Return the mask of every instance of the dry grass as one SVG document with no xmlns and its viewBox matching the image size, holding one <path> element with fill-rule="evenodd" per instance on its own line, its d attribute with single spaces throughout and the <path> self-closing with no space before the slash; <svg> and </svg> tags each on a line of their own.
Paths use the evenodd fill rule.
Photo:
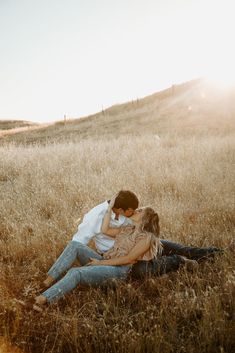
<svg viewBox="0 0 235 353">
<path fill-rule="evenodd" d="M 0 128 L 1 126 L 2 124 L 4 128 L 2 130 L 0 129 L 0 138 L 6 137 L 8 138 L 17 135 L 15 134 L 20 134 L 25 132 L 28 134 L 36 130 L 44 129 L 49 126 L 53 124 L 52 123 L 42 124 L 28 124 L 23 122 L 17 127 L 12 127 L 15 125 L 9 124 L 4 124 L 0 122 Z M 15 124 L 16 126 L 18 125 L 16 124 Z"/>
<path fill-rule="evenodd" d="M 36 124 L 31 122 L 19 120 L 0 120 L 0 131 L 5 130 L 9 130 L 17 128 L 26 127 L 28 127 L 36 125 Z"/>
<path fill-rule="evenodd" d="M 226 247 L 234 236 L 234 220 L 233 187 L 234 139 L 230 137 L 187 138 L 166 136 L 159 141 L 153 136 L 134 137 L 130 135 L 115 140 L 91 139 L 78 143 L 28 147 L 7 146 L 0 149 L 0 185 L 1 197 L 0 206 L 1 262 L 0 295 L 0 333 L 28 352 L 162 352 L 231 352 L 234 347 L 233 322 L 234 316 L 234 258 L 229 251 L 215 262 L 202 264 L 198 273 L 189 275 L 183 271 L 172 274 L 167 278 L 159 278 L 121 285 L 117 290 L 87 289 L 77 290 L 52 307 L 41 316 L 33 313 L 25 314 L 19 306 L 14 303 L 14 298 L 23 298 L 33 295 L 38 284 L 76 229 L 76 219 L 94 205 L 109 197 L 119 189 L 130 189 L 140 195 L 141 203 L 151 205 L 159 212 L 161 219 L 162 237 L 200 246 L 212 245 Z"/>
</svg>

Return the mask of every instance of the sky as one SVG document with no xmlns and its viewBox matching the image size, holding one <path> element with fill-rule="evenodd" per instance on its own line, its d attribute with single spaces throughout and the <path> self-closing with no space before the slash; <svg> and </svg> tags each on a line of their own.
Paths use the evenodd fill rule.
<svg viewBox="0 0 235 353">
<path fill-rule="evenodd" d="M 0 120 L 15 119 L 39 122 L 48 122 L 62 120 L 65 113 L 67 118 L 76 118 L 95 113 L 112 105 L 143 97 L 175 84 L 204 76 L 213 78 L 221 82 L 235 81 L 235 48 L 234 44 L 235 22 L 233 18 L 233 0 L 47 0 L 0 0 Z"/>
</svg>

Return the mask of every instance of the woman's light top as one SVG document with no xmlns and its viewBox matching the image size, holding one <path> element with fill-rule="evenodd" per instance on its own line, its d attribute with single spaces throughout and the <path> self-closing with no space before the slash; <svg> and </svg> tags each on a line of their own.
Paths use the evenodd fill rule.
<svg viewBox="0 0 235 353">
<path fill-rule="evenodd" d="M 116 238 L 114 246 L 108 251 L 104 255 L 104 259 L 109 259 L 128 255 L 130 252 L 138 242 L 144 239 L 150 240 L 150 246 L 148 250 L 144 254 L 140 256 L 137 260 L 143 260 L 148 261 L 161 254 L 162 250 L 162 246 L 160 240 L 152 234 L 148 232 L 141 232 L 133 231 L 128 234 L 123 232 L 119 234 Z"/>
</svg>

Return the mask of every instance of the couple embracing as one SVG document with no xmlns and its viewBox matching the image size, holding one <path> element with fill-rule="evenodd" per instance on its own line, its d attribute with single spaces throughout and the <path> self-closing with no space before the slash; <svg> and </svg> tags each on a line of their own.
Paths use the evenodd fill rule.
<svg viewBox="0 0 235 353">
<path fill-rule="evenodd" d="M 45 305 L 54 302 L 79 285 L 94 286 L 103 285 L 114 279 L 126 280 L 128 276 L 136 279 L 148 275 L 159 275 L 179 268 L 182 264 L 190 268 L 194 268 L 198 266 L 197 260 L 211 256 L 220 249 L 214 248 L 205 248 L 189 247 L 159 238 L 160 231 L 158 214 L 150 207 L 138 208 L 139 204 L 138 198 L 133 192 L 121 190 L 113 199 L 104 202 L 95 207 L 85 215 L 77 231 L 60 256 L 50 269 L 43 284 L 44 291 L 34 299 L 33 310 L 42 311 Z M 76 259 L 82 265 L 78 267 L 71 267 Z M 96 250 L 87 245 L 93 240 Z"/>
</svg>

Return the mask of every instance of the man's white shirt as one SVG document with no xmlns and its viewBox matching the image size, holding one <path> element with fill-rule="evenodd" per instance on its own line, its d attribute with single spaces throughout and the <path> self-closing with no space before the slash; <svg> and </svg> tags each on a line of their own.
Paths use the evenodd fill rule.
<svg viewBox="0 0 235 353">
<path fill-rule="evenodd" d="M 98 251 L 102 253 L 107 251 L 114 245 L 115 239 L 108 236 L 102 233 L 101 232 L 102 222 L 109 205 L 110 204 L 106 201 L 98 205 L 85 214 L 82 223 L 78 227 L 78 231 L 74 235 L 72 240 L 77 241 L 85 245 L 87 245 L 92 238 L 95 242 L 95 245 Z M 118 219 L 115 219 L 115 214 L 113 211 L 111 214 L 110 227 L 115 228 L 119 228 L 120 226 L 124 226 L 133 225 L 132 220 L 121 215 L 119 215 Z"/>
</svg>

